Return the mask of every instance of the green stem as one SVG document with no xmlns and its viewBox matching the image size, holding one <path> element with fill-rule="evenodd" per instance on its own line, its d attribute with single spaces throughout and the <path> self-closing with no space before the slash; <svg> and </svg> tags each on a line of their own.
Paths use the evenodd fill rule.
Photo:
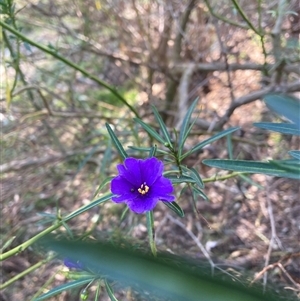
<svg viewBox="0 0 300 301">
<path fill-rule="evenodd" d="M 38 268 L 51 260 L 56 256 L 53 255 L 49 257 L 43 260 L 42 260 L 34 265 L 30 267 L 24 271 L 18 274 L 14 277 L 10 279 L 4 283 L 0 285 L 0 290 L 1 290 L 7 287 L 18 280 L 30 273 L 37 269 Z"/>
<path fill-rule="evenodd" d="M 247 172 L 235 172 L 222 176 L 218 176 L 216 175 L 209 178 L 203 179 L 204 184 L 205 183 L 219 181 L 226 180 L 233 177 L 240 175 L 247 174 Z"/>
<path fill-rule="evenodd" d="M 262 36 L 262 32 L 261 34 L 254 26 L 248 18 L 244 12 L 241 7 L 236 0 L 232 0 L 232 2 L 234 6 L 239 13 L 247 24 L 257 35 Z"/>
<path fill-rule="evenodd" d="M 210 14 L 212 15 L 217 19 L 234 26 L 245 29 L 249 29 L 248 28 L 247 26 L 226 18 L 221 15 L 217 14 L 213 9 L 210 3 L 210 0 L 204 0 L 204 1 L 206 5 L 209 10 Z"/>
<path fill-rule="evenodd" d="M 58 221 L 54 224 L 36 235 L 25 242 L 14 248 L 6 252 L 7 253 L 0 254 L 0 262 L 14 255 L 23 251 L 31 245 L 36 242 L 44 236 L 59 228 L 61 226 L 66 222 L 72 219 L 82 213 L 94 207 L 95 206 L 108 200 L 111 198 L 112 194 L 107 194 L 96 200 L 84 206 L 71 213 L 62 219 L 63 220 Z"/>
<path fill-rule="evenodd" d="M 23 251 L 31 245 L 47 234 L 48 234 L 57 229 L 62 225 L 62 222 L 59 222 L 47 228 L 41 232 L 36 235 L 25 242 L 14 248 L 0 255 L 0 261 L 2 261 L 14 255 Z"/>
<path fill-rule="evenodd" d="M 157 255 L 157 251 L 155 241 L 155 235 L 154 224 L 153 211 L 151 210 L 146 213 L 147 223 L 148 234 L 150 247 L 153 255 L 156 257 Z"/>
<path fill-rule="evenodd" d="M 115 88 L 109 85 L 105 82 L 94 76 L 84 69 L 70 61 L 64 57 L 60 55 L 54 50 L 40 44 L 28 38 L 1 20 L 0 19 L 0 24 L 3 28 L 7 30 L 22 40 L 36 47 L 44 52 L 49 54 L 67 65 L 80 72 L 84 75 L 97 83 L 101 86 L 105 87 L 108 90 L 114 95 L 125 105 L 135 114 L 135 116 L 139 118 L 139 116 L 136 110 L 126 101 L 124 97 L 115 90 Z"/>
</svg>

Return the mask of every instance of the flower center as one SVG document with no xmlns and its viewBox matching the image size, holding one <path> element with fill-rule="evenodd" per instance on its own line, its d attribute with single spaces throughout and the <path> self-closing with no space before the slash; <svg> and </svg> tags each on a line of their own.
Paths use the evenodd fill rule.
<svg viewBox="0 0 300 301">
<path fill-rule="evenodd" d="M 145 195 L 149 190 L 150 189 L 149 186 L 146 185 L 146 182 L 143 182 L 145 183 L 141 184 L 140 188 L 138 188 L 138 192 L 143 195 Z"/>
</svg>

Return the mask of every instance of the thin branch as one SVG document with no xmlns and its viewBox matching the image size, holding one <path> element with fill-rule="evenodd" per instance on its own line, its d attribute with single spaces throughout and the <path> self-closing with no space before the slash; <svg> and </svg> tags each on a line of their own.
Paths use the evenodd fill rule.
<svg viewBox="0 0 300 301">
<path fill-rule="evenodd" d="M 19 32 L 1 20 L 0 21 L 0 25 L 5 29 L 24 41 L 35 47 L 36 47 L 44 52 L 49 54 L 67 65 L 72 68 L 80 72 L 87 77 L 94 81 L 108 90 L 114 95 L 125 105 L 135 114 L 135 116 L 139 118 L 139 116 L 137 112 L 126 100 L 115 88 L 109 85 L 108 84 L 97 77 L 91 74 L 87 71 L 64 57 L 56 52 L 56 51 L 48 47 L 42 45 L 30 39 Z"/>
<path fill-rule="evenodd" d="M 189 97 L 188 99 L 189 91 L 190 81 L 194 71 L 195 66 L 194 64 L 190 64 L 185 70 L 181 77 L 179 86 L 178 91 L 179 95 L 178 108 L 177 113 L 178 111 L 178 119 L 175 128 L 179 129 L 182 123 L 188 109 L 188 103 Z"/>
<path fill-rule="evenodd" d="M 216 124 L 214 128 L 215 129 L 219 129 L 223 127 L 235 110 L 239 107 L 252 102 L 256 100 L 261 99 L 266 95 L 271 92 L 282 93 L 288 93 L 293 92 L 300 91 L 300 80 L 298 80 L 288 85 L 283 87 L 273 86 L 269 86 L 263 89 L 255 91 L 239 98 L 234 101 L 229 107 L 226 111 L 225 113 Z M 197 120 L 195 123 L 199 126 L 204 129 L 208 129 L 210 127 L 210 123 L 206 121 L 202 120 Z"/>
</svg>

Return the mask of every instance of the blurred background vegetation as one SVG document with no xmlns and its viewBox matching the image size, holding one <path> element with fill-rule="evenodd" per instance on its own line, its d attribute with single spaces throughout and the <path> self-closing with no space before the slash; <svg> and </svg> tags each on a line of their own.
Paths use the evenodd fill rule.
<svg viewBox="0 0 300 301">
<path fill-rule="evenodd" d="M 285 159 L 289 149 L 299 149 L 299 137 L 269 132 L 253 127 L 252 122 L 279 120 L 277 116 L 269 111 L 261 100 L 269 91 L 298 96 L 300 91 L 299 26 L 299 4 L 297 0 L 284 1 L 244 0 L 201 1 L 151 0 L 79 0 L 65 1 L 33 0 L 25 1 L 1 0 L 1 112 L 1 246 L 10 241 L 10 248 L 22 243 L 49 225 L 58 215 L 68 213 L 89 202 L 99 193 L 99 185 L 108 177 L 116 174 L 115 164 L 121 161 L 113 147 L 104 124 L 109 123 L 124 146 L 150 146 L 149 137 L 132 120 L 137 116 L 157 127 L 150 106 L 155 105 L 169 128 L 179 128 L 186 112 L 195 98 L 200 97 L 194 116 L 198 118 L 187 142 L 187 148 L 228 126 L 240 126 L 241 130 L 232 137 L 232 158 L 250 160 Z M 178 193 L 178 202 L 186 213 L 184 219 L 176 218 L 160 205 L 155 211 L 156 240 L 159 249 L 180 255 L 185 254 L 206 262 L 198 243 L 203 244 L 211 259 L 238 276 L 250 272 L 249 281 L 275 284 L 295 295 L 299 294 L 300 276 L 300 226 L 299 181 L 254 175 L 250 183 L 241 178 L 207 184 L 205 190 L 210 200 L 193 199 L 188 190 Z M 145 217 L 131 213 L 121 220 L 123 208 L 110 201 L 100 208 L 94 208 L 67 224 L 74 233 L 89 235 L 96 239 L 117 240 L 128 240 L 142 248 L 147 235 Z M 53 260 L 0 292 L 0 300 L 30 300 L 44 284 L 49 288 L 66 281 L 61 271 L 61 262 Z M 28 249 L 2 263 L 1 279 L 3 283 L 43 259 L 42 255 Z M 196 169 L 204 178 L 214 175 L 217 171 L 200 163 L 205 158 L 228 158 L 226 141 L 218 141 L 194 156 L 187 158 L 185 164 Z M 79 300 L 75 292 L 65 292 L 54 300 Z M 119 297 L 123 300 L 139 300 L 135 293 L 121 291 Z M 270 222 L 275 222 L 277 232 L 271 231 Z M 137 157 L 142 154 L 132 150 L 130 154 Z M 109 186 L 102 186 L 101 193 L 109 190 Z M 100 300 L 108 300 L 104 294 Z"/>
</svg>

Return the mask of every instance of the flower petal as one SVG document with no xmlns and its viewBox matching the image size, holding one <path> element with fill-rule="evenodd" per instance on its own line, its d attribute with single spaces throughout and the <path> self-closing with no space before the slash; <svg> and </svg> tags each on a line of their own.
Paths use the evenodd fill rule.
<svg viewBox="0 0 300 301">
<path fill-rule="evenodd" d="M 140 186 L 142 182 L 140 170 L 140 160 L 133 158 L 126 158 L 124 162 L 124 164 L 119 164 L 117 167 L 120 176 L 123 177 L 128 181 L 138 187 Z"/>
<path fill-rule="evenodd" d="M 131 189 L 134 189 L 134 186 L 129 182 L 127 180 L 120 176 L 116 176 L 111 182 L 111 192 L 118 195 L 127 194 L 131 192 Z"/>
<path fill-rule="evenodd" d="M 148 186 L 151 186 L 157 179 L 157 178 L 162 176 L 163 168 L 164 167 L 162 162 L 156 158 L 154 157 L 150 158 L 149 158 L 140 162 L 141 176 L 142 180 L 147 183 Z"/>
<path fill-rule="evenodd" d="M 130 201 L 127 203 L 129 208 L 134 212 L 139 214 L 143 213 L 147 211 L 153 210 L 156 205 L 159 199 L 150 197 L 148 198 L 143 197 L 139 197 L 135 199 Z"/>
<path fill-rule="evenodd" d="M 156 197 L 160 199 L 158 200 L 165 201 L 174 201 L 176 196 L 172 195 L 174 189 L 170 180 L 164 177 L 160 177 L 151 187 L 151 193 L 152 197 Z"/>
<path fill-rule="evenodd" d="M 124 202 L 126 203 L 135 198 L 133 197 L 132 196 L 128 194 L 127 195 L 123 194 L 125 195 L 115 196 L 114 196 L 110 199 L 116 203 L 120 203 Z"/>
</svg>

